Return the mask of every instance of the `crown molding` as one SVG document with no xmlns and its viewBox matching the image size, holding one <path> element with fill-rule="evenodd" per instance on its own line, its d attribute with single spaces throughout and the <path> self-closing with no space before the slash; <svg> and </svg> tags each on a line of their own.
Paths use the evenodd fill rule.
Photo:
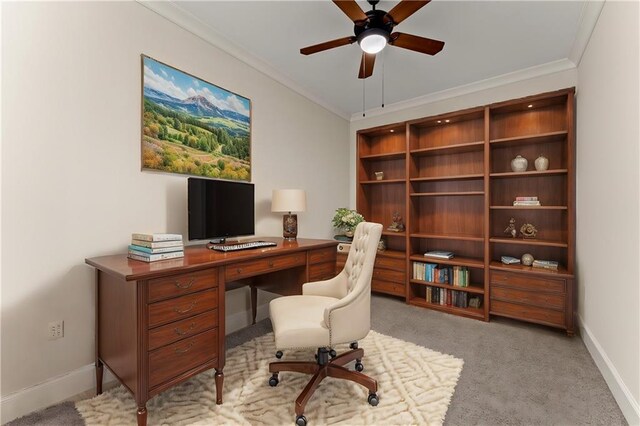
<svg viewBox="0 0 640 426">
<path fill-rule="evenodd" d="M 577 66 L 579 65 L 596 25 L 606 0 L 592 0 L 584 2 L 581 14 L 579 26 L 568 58 Z"/>
<path fill-rule="evenodd" d="M 138 3 L 205 41 L 274 80 L 334 114 L 348 121 L 351 114 L 341 110 L 319 98 L 257 57 L 250 54 L 244 49 L 225 37 L 193 15 L 180 7 L 173 0 L 161 1 L 154 1 L 136 0 Z"/>
<path fill-rule="evenodd" d="M 352 114 L 350 122 L 355 122 L 390 113 L 404 110 L 447 99 L 501 86 L 542 76 L 556 73 L 576 68 L 575 64 L 568 59 L 564 59 L 512 72 L 472 83 L 452 88 L 407 100 L 398 102 L 388 105 L 383 108 L 379 107 L 365 111 L 366 116 L 362 117 L 360 112 Z"/>
</svg>

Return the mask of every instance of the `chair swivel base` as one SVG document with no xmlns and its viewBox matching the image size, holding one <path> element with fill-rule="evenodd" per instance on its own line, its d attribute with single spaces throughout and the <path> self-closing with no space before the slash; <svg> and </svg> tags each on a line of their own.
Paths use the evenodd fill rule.
<svg viewBox="0 0 640 426">
<path fill-rule="evenodd" d="M 368 401 L 370 405 L 374 406 L 378 405 L 377 388 L 377 381 L 360 372 L 363 368 L 361 361 L 364 355 L 364 349 L 357 348 L 329 359 L 330 350 L 325 348 L 318 348 L 317 362 L 291 361 L 277 361 L 269 364 L 269 371 L 273 374 L 268 383 L 274 387 L 279 383 L 278 373 L 283 371 L 298 372 L 312 375 L 310 380 L 296 400 L 295 404 L 296 424 L 300 426 L 305 426 L 307 421 L 303 414 L 306 405 L 322 380 L 327 377 L 331 377 L 348 380 L 359 384 L 369 389 Z M 343 367 L 348 363 L 356 359 L 356 372 Z"/>
</svg>

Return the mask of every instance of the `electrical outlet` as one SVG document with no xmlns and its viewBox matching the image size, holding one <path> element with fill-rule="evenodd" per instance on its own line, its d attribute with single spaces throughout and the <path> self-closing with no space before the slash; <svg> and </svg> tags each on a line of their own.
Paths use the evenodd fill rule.
<svg viewBox="0 0 640 426">
<path fill-rule="evenodd" d="M 64 321 L 62 320 L 58 320 L 56 321 L 50 322 L 48 325 L 48 335 L 50 340 L 52 340 L 64 337 Z"/>
</svg>

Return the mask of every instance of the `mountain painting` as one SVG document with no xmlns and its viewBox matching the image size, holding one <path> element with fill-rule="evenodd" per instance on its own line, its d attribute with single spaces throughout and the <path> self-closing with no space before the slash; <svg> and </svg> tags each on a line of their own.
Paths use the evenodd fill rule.
<svg viewBox="0 0 640 426">
<path fill-rule="evenodd" d="M 250 100 L 171 67 L 146 56 L 142 55 L 143 79 L 142 156 L 142 168 L 168 172 L 232 180 L 251 181 L 250 147 L 251 107 Z"/>
</svg>

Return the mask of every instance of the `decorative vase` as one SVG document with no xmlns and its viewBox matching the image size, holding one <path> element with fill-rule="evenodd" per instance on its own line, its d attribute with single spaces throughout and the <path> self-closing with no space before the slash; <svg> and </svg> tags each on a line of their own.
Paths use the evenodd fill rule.
<svg viewBox="0 0 640 426">
<path fill-rule="evenodd" d="M 521 259 L 521 263 L 525 266 L 531 266 L 534 260 L 534 256 L 528 253 L 525 253 L 522 257 Z"/>
<path fill-rule="evenodd" d="M 377 250 L 379 251 L 383 251 L 386 250 L 386 243 L 384 239 L 380 239 Z"/>
<path fill-rule="evenodd" d="M 378 172 L 374 172 L 376 179 L 377 180 L 383 180 L 384 176 L 384 172 L 380 171 Z"/>
<path fill-rule="evenodd" d="M 519 155 L 517 155 L 511 162 L 511 168 L 513 172 L 523 172 L 527 170 L 528 164 L 528 160 L 525 158 Z"/>
<path fill-rule="evenodd" d="M 354 235 L 354 231 L 352 230 L 346 230 L 345 233 L 346 236 L 350 238 L 352 238 Z"/>
<path fill-rule="evenodd" d="M 549 165 L 549 160 L 541 154 L 535 161 L 535 166 L 536 170 L 540 171 L 544 171 L 548 169 Z"/>
</svg>

